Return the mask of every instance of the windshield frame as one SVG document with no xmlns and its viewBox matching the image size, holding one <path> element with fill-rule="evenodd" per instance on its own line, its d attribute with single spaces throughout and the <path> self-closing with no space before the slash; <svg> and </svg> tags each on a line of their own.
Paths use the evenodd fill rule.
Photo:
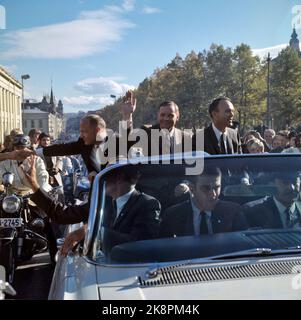
<svg viewBox="0 0 301 320">
<path fill-rule="evenodd" d="M 146 164 L 150 162 L 151 158 L 143 158 L 133 159 L 121 162 L 108 167 L 98 174 L 94 181 L 91 198 L 91 202 L 88 225 L 88 230 L 84 246 L 84 254 L 88 260 L 97 265 L 116 266 L 116 267 L 125 266 L 133 267 L 138 265 L 140 266 L 149 265 L 149 262 L 144 263 L 124 264 L 119 264 L 111 263 L 99 258 L 104 256 L 102 252 L 97 247 L 94 242 L 98 237 L 101 230 L 100 226 L 103 220 L 103 212 L 101 203 L 104 201 L 103 191 L 105 187 L 105 176 L 111 171 L 117 168 L 133 165 Z M 301 155 L 295 154 L 287 154 L 241 155 L 219 155 L 213 156 L 207 155 L 202 152 L 195 155 L 190 155 L 192 160 L 197 157 L 201 157 L 208 160 L 237 158 L 241 159 L 254 158 L 266 158 L 289 157 L 296 157 L 301 159 Z M 176 259 L 175 263 L 186 262 L 189 260 L 193 261 L 194 259 L 185 259 L 180 261 Z M 179 154 L 172 158 L 175 159 L 183 159 L 183 154 Z M 154 157 L 158 160 L 164 160 L 163 157 Z M 167 160 L 171 160 L 169 156 Z"/>
</svg>

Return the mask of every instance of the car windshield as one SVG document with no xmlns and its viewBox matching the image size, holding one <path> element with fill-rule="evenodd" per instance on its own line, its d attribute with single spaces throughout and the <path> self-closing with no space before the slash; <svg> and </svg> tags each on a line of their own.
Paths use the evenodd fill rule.
<svg viewBox="0 0 301 320">
<path fill-rule="evenodd" d="M 257 156 L 205 157 L 203 173 L 195 175 L 187 175 L 187 169 L 192 165 L 182 164 L 150 164 L 126 165 L 107 172 L 100 180 L 97 209 L 94 239 L 91 256 L 94 260 L 112 264 L 127 264 L 168 262 L 209 257 L 258 248 L 269 248 L 273 250 L 281 250 L 301 245 L 300 213 L 301 209 L 300 193 L 301 157 L 297 155 L 276 155 Z"/>
</svg>

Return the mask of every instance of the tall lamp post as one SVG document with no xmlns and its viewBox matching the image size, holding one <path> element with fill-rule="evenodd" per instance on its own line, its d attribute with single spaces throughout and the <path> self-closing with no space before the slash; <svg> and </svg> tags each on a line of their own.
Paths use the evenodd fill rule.
<svg viewBox="0 0 301 320">
<path fill-rule="evenodd" d="M 25 75 L 21 75 L 22 85 L 22 109 L 24 109 L 24 80 L 30 79 L 30 75 L 26 74 Z"/>
<path fill-rule="evenodd" d="M 267 79 L 267 116 L 266 123 L 268 128 L 271 128 L 272 123 L 271 122 L 271 118 L 270 101 L 270 66 L 271 60 L 270 53 L 268 53 L 267 64 L 268 62 Z"/>
</svg>

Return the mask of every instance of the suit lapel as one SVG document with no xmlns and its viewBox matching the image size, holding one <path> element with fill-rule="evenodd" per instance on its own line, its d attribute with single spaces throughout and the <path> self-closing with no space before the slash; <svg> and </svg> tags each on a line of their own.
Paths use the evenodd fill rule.
<svg viewBox="0 0 301 320">
<path fill-rule="evenodd" d="M 216 154 L 220 154 L 220 149 L 218 145 L 218 141 L 216 137 L 215 133 L 213 129 L 212 124 L 208 127 L 208 135 L 210 142 L 208 143 L 212 145 L 210 146 L 215 150 Z"/>
<path fill-rule="evenodd" d="M 230 136 L 230 134 L 229 129 L 226 136 L 227 148 L 227 154 L 233 154 L 234 152 L 234 150 L 232 140 Z"/>
<path fill-rule="evenodd" d="M 185 210 L 187 210 L 186 218 L 187 216 L 185 230 L 185 235 L 194 235 L 193 215 L 192 204 L 191 206 L 191 201 L 188 201 Z"/>
<path fill-rule="evenodd" d="M 87 164 L 87 168 L 89 172 L 94 171 L 98 171 L 94 166 L 94 165 L 91 160 L 91 153 L 93 149 L 93 145 L 84 145 L 81 154 L 85 164 Z"/>
<path fill-rule="evenodd" d="M 270 214 L 268 217 L 266 222 L 268 226 L 272 226 L 275 228 L 283 228 L 283 225 L 280 216 L 279 211 L 273 199 L 273 197 L 272 197 L 267 200 L 268 202 L 268 207 L 270 210 Z M 267 220 L 270 219 L 270 221 Z"/>
<path fill-rule="evenodd" d="M 119 215 L 114 224 L 114 227 L 122 221 L 126 215 L 136 203 L 140 195 L 140 193 L 136 190 L 134 190 L 134 191 L 127 202 L 122 209 Z"/>
<path fill-rule="evenodd" d="M 225 232 L 227 230 L 222 229 L 222 227 L 226 227 L 227 229 L 226 222 L 227 221 L 224 221 L 223 217 L 220 213 L 221 210 L 219 209 L 222 202 L 220 201 L 218 201 L 213 211 L 212 212 L 211 221 L 212 225 L 212 229 L 213 233 Z"/>
</svg>

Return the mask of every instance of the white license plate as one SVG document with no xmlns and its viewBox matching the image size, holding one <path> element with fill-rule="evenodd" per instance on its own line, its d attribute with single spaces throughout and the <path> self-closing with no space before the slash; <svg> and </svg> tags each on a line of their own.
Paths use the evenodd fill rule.
<svg viewBox="0 0 301 320">
<path fill-rule="evenodd" d="M 17 227 L 21 227 L 22 223 L 22 219 L 20 218 L 1 218 L 0 221 L 0 227 L 12 227 L 16 228 Z"/>
</svg>

